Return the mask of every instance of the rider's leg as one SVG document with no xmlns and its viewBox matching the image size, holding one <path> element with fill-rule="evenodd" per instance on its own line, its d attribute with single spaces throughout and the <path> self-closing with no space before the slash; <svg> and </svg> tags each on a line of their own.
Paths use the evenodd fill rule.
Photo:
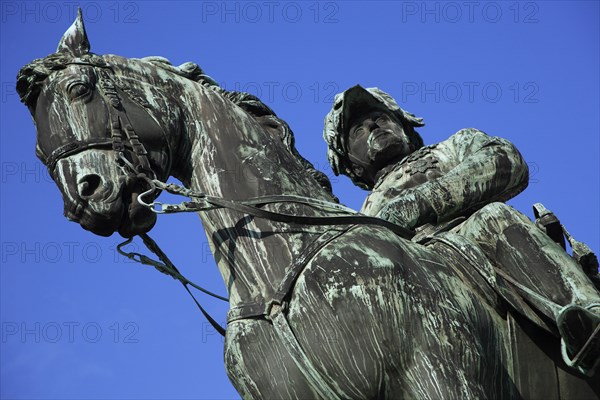
<svg viewBox="0 0 600 400">
<path fill-rule="evenodd" d="M 537 227 L 525 215 L 502 203 L 491 203 L 474 214 L 458 228 L 457 232 L 478 243 L 487 256 L 504 272 L 534 293 L 523 293 L 524 297 L 550 318 L 557 320 L 557 326 L 567 345 L 569 355 L 574 356 L 583 348 L 600 322 L 600 307 L 593 307 L 594 304 L 600 304 L 600 294 L 583 270 L 564 250 Z M 590 353 L 587 360 L 582 363 L 590 366 L 598 359 L 600 350 L 597 341 L 586 346 Z"/>
<path fill-rule="evenodd" d="M 513 208 L 503 203 L 491 203 L 474 214 L 458 228 L 457 232 L 477 243 L 488 257 L 500 268 L 524 285 L 561 306 L 572 304 L 583 306 L 600 302 L 600 294 L 579 265 L 558 245 L 533 224 L 531 220 Z M 544 313 L 551 316 L 555 314 L 554 309 L 540 304 Z"/>
</svg>

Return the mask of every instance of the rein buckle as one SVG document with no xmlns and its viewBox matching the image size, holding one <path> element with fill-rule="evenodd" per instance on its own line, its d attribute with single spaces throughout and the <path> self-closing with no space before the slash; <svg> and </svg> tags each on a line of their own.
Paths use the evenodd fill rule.
<svg viewBox="0 0 600 400">
<path fill-rule="evenodd" d="M 280 313 L 286 313 L 288 309 L 289 305 L 287 301 L 281 301 L 272 299 L 266 304 L 265 311 L 265 318 L 271 321 Z"/>
</svg>

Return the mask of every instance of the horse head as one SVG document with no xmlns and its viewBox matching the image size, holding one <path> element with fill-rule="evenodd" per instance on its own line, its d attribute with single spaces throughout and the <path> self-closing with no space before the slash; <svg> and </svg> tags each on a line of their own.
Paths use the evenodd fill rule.
<svg viewBox="0 0 600 400">
<path fill-rule="evenodd" d="M 172 125 L 176 108 L 159 89 L 140 78 L 145 72 L 124 58 L 112 55 L 99 56 L 90 52 L 90 47 L 80 11 L 75 21 L 62 37 L 55 53 L 34 61 L 21 69 L 17 81 L 17 90 L 32 114 L 37 130 L 36 154 L 48 168 L 63 197 L 65 216 L 95 234 L 108 236 L 117 231 L 125 237 L 149 231 L 156 221 L 155 213 L 138 203 L 137 196 L 148 189 L 150 179 L 165 179 L 170 175 L 173 156 L 172 150 L 177 146 L 177 136 Z M 158 108 L 170 103 L 170 113 Z"/>
</svg>

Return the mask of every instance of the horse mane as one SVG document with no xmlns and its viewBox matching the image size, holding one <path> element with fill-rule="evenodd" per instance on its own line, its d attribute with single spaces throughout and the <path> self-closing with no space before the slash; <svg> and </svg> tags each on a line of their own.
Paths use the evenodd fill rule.
<svg viewBox="0 0 600 400">
<path fill-rule="evenodd" d="M 280 139 L 287 149 L 302 165 L 312 178 L 338 202 L 337 197 L 333 194 L 330 180 L 324 173 L 318 170 L 298 152 L 295 146 L 295 140 L 294 133 L 286 122 L 277 116 L 273 110 L 264 103 L 257 97 L 249 93 L 234 91 L 228 91 L 223 88 L 214 80 L 210 76 L 206 75 L 198 65 L 192 62 L 187 62 L 179 66 L 172 65 L 169 60 L 163 57 L 157 57 L 153 56 L 140 59 L 149 62 L 156 66 L 191 80 L 195 81 L 221 95 L 231 101 L 257 120 L 260 125 L 264 127 L 275 127 L 279 135 Z"/>
<path fill-rule="evenodd" d="M 291 155 L 298 159 L 310 176 L 318 182 L 320 186 L 328 192 L 336 202 L 339 201 L 332 191 L 332 187 L 329 179 L 323 172 L 319 171 L 297 151 L 293 132 L 287 123 L 276 115 L 270 108 L 254 95 L 244 92 L 228 91 L 224 89 L 201 69 L 199 65 L 192 62 L 187 62 L 179 66 L 175 66 L 165 57 L 152 56 L 139 59 L 131 59 L 150 63 L 155 66 L 196 82 L 227 98 L 257 120 L 262 127 L 275 127 L 279 134 L 279 138 Z M 104 57 L 91 53 L 75 58 L 63 53 L 54 53 L 44 58 L 36 59 L 22 68 L 17 75 L 16 89 L 21 101 L 29 108 L 31 114 L 34 114 L 36 101 L 41 89 L 43 81 L 54 72 L 65 68 L 72 63 L 83 63 L 102 67 L 108 65 Z"/>
</svg>

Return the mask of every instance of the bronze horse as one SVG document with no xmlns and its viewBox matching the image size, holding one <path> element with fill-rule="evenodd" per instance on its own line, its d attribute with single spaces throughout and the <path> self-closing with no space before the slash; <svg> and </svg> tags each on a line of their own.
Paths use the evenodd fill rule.
<svg viewBox="0 0 600 400">
<path fill-rule="evenodd" d="M 519 317 L 461 258 L 438 241 L 425 246 L 406 239 L 388 227 L 368 222 L 337 226 L 291 224 L 255 217 L 231 208 L 216 208 L 199 213 L 229 294 L 230 308 L 225 345 L 225 362 L 230 379 L 243 398 L 357 398 L 513 398 L 546 396 L 547 382 L 562 374 L 563 393 L 575 393 L 583 386 L 597 395 L 600 389 L 560 364 L 560 357 L 552 352 L 558 340 Z M 267 196 L 294 195 L 328 204 L 335 202 L 325 178 L 297 153 L 289 127 L 255 97 L 220 89 L 196 64 L 187 63 L 176 68 L 163 58 L 128 59 L 114 55 L 93 55 L 80 15 L 61 40 L 56 53 L 25 66 L 19 74 L 17 90 L 32 113 L 37 127 L 37 150 L 63 195 L 66 217 L 98 235 L 108 236 L 117 231 L 125 238 L 150 231 L 156 215 L 137 200 L 148 188 L 148 177 L 164 181 L 169 175 L 178 178 L 188 188 L 214 198 L 238 201 Z M 259 208 L 273 214 L 328 218 L 339 213 L 300 202 L 271 202 Z M 515 349 L 519 347 L 546 363 L 523 383 L 524 359 Z M 534 336 L 545 343 L 539 348 L 525 340 Z"/>
</svg>

